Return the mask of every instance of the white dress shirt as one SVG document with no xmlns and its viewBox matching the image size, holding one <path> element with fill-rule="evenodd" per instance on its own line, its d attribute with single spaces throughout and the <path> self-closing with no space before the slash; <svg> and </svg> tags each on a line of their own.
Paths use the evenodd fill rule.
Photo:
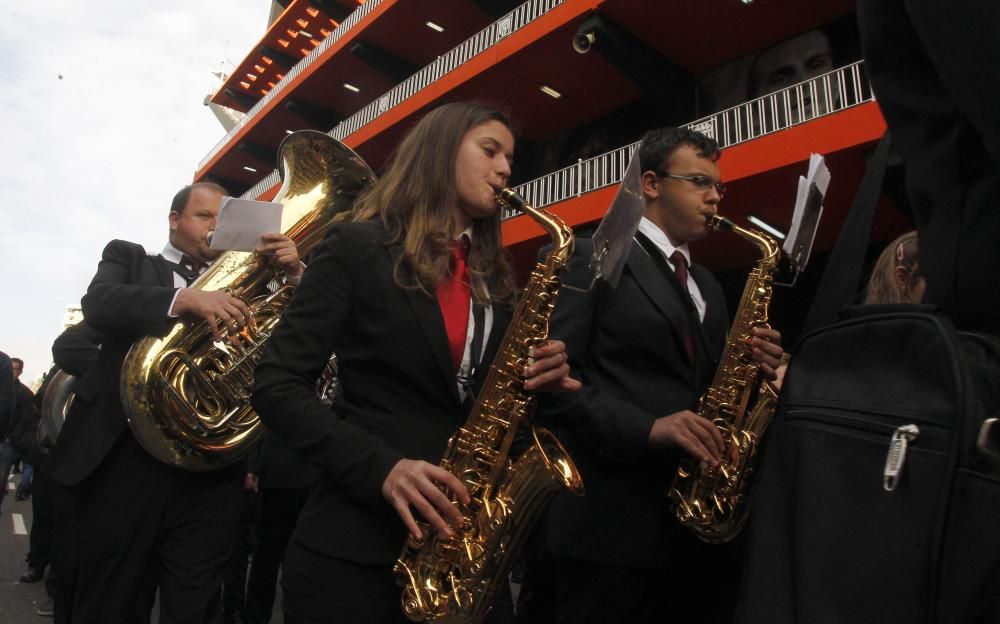
<svg viewBox="0 0 1000 624">
<path fill-rule="evenodd" d="M 671 258 L 675 251 L 680 251 L 686 259 L 689 269 L 692 264 L 688 245 L 674 246 L 665 233 L 655 224 L 644 216 L 640 222 L 638 230 L 646 236 L 656 246 L 672 269 L 677 270 Z M 701 321 L 704 321 L 706 310 L 706 303 L 702 294 L 689 270 L 687 280 L 688 289 Z"/>
</svg>

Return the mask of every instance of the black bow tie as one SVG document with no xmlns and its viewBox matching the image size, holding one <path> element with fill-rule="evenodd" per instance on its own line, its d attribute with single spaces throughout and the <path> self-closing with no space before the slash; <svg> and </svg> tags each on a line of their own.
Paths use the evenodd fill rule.
<svg viewBox="0 0 1000 624">
<path fill-rule="evenodd" d="M 207 264 L 186 254 L 182 254 L 180 264 L 198 276 L 207 265 Z"/>
<path fill-rule="evenodd" d="M 177 273 L 184 277 L 188 284 L 192 282 L 207 268 L 208 264 L 183 253 L 180 262 L 176 264 L 172 263 Z"/>
</svg>

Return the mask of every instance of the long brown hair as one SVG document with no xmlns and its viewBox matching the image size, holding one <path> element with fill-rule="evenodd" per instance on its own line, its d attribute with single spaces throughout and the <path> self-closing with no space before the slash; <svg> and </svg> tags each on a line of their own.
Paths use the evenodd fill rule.
<svg viewBox="0 0 1000 624">
<path fill-rule="evenodd" d="M 864 304 L 920 303 L 914 300 L 913 292 L 922 275 L 919 269 L 918 255 L 917 232 L 911 231 L 900 236 L 887 245 L 876 262 L 867 286 Z M 897 266 L 906 269 L 906 279 L 901 282 L 896 275 Z"/>
<path fill-rule="evenodd" d="M 403 246 L 394 266 L 394 280 L 400 287 L 421 290 L 429 295 L 449 271 L 450 243 L 455 226 L 453 206 L 457 203 L 455 174 L 458 151 L 465 134 L 473 128 L 490 121 L 499 121 L 510 128 L 508 117 L 498 109 L 480 102 L 455 102 L 438 107 L 427 114 L 413 127 L 397 148 L 381 177 L 359 197 L 345 220 L 366 221 L 380 217 L 389 235 L 387 244 Z M 514 298 L 514 281 L 509 256 L 500 241 L 500 210 L 490 217 L 474 220 L 468 261 L 473 297 L 478 301 L 508 302 Z"/>
</svg>

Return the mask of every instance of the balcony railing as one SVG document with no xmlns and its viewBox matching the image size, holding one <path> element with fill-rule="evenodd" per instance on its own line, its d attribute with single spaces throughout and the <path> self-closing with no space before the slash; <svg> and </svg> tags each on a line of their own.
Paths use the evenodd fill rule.
<svg viewBox="0 0 1000 624">
<path fill-rule="evenodd" d="M 254 119 L 259 112 L 280 94 L 298 76 L 336 42 L 351 30 L 359 21 L 370 13 L 383 0 L 368 0 L 352 12 L 337 28 L 306 56 L 296 63 L 275 86 L 250 109 L 239 123 L 234 126 L 208 153 L 201 161 L 198 166 L 199 170 L 218 154 L 227 143 L 244 127 Z"/>
<path fill-rule="evenodd" d="M 565 0 L 531 0 L 522 4 L 513 11 L 482 30 L 413 75 L 367 106 L 336 126 L 329 134 L 340 141 L 357 131 L 387 111 L 401 103 L 455 69 L 491 47 L 496 43 L 557 6 Z"/>
<path fill-rule="evenodd" d="M 871 88 L 863 74 L 863 62 L 859 61 L 852 64 L 684 125 L 715 138 L 722 149 L 791 127 L 827 115 L 874 100 Z M 530 204 L 540 207 L 560 202 L 605 187 L 620 183 L 633 153 L 639 146 L 636 142 L 569 166 L 516 187 L 519 194 Z M 515 217 L 518 212 L 504 211 L 503 219 Z"/>
<path fill-rule="evenodd" d="M 860 61 L 684 125 L 713 137 L 722 149 L 875 100 L 871 88 L 863 74 L 863 62 Z M 558 4 L 564 0 L 533 0 L 523 4 L 512 13 L 478 33 L 327 133 L 340 141 L 466 61 Z M 637 142 L 579 162 L 516 187 L 519 194 L 536 207 L 546 206 L 620 183 L 632 155 L 638 147 Z M 256 198 L 281 180 L 276 169 L 243 194 L 243 198 Z M 515 217 L 520 213 L 505 211 L 503 219 Z"/>
<path fill-rule="evenodd" d="M 340 123 L 327 134 L 341 140 L 372 122 L 382 114 L 406 100 L 477 55 L 485 51 L 511 34 L 564 2 L 566 0 L 530 0 L 520 5 L 510 13 L 483 29 L 405 80 L 383 95 Z M 274 170 L 245 193 L 243 198 L 255 198 L 279 182 L 278 171 Z M 304 66 L 314 58 L 311 54 L 295 67 Z M 249 117 L 264 104 L 263 100 L 248 113 Z M 216 152 L 229 140 L 228 135 L 217 147 Z M 199 167 L 203 166 L 215 154 L 210 154 Z M 360 8 L 355 11 L 344 25 L 359 12 Z M 343 24 L 328 40 L 344 28 Z M 269 95 L 274 94 L 280 84 Z M 362 8 L 371 4 L 370 0 Z"/>
</svg>

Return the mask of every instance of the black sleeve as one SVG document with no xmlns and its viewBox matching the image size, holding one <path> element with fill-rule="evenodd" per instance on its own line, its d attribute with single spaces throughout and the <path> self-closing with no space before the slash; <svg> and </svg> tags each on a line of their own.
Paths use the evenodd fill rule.
<svg viewBox="0 0 1000 624">
<path fill-rule="evenodd" d="M 366 232 L 353 223 L 333 227 L 320 249 L 312 259 L 292 300 L 267 344 L 261 361 L 256 369 L 252 404 L 270 431 L 279 436 L 303 458 L 318 466 L 356 499 L 370 506 L 383 505 L 381 486 L 392 467 L 403 457 L 380 437 L 340 418 L 331 417 L 330 410 L 316 396 L 315 385 L 342 333 L 350 329 L 347 322 L 350 317 L 355 284 L 367 278 L 366 266 L 375 261 L 374 254 L 381 246 L 357 234 Z"/>
<path fill-rule="evenodd" d="M 89 326 L 85 320 L 66 329 L 54 342 L 52 348 L 53 360 L 58 367 L 67 373 L 79 377 L 83 375 L 97 361 L 103 337 L 101 333 Z"/>
<path fill-rule="evenodd" d="M 141 263 L 149 261 L 141 247 L 134 244 L 116 240 L 111 242 L 105 247 L 97 271 L 81 301 L 81 305 L 85 319 L 90 326 L 103 334 L 127 338 L 147 335 L 160 336 L 165 335 L 176 321 L 168 316 L 169 308 L 176 292 L 176 288 L 149 284 L 141 284 L 139 275 Z"/>
<path fill-rule="evenodd" d="M 251 448 L 247 456 L 247 465 L 246 472 L 249 474 L 259 475 L 260 473 L 262 454 L 265 440 L 269 434 L 266 431 L 255 444 Z"/>
<path fill-rule="evenodd" d="M 11 427 L 14 415 L 15 398 L 12 368 L 10 358 L 4 353 L 0 351 L 0 439 L 2 439 Z"/>
<path fill-rule="evenodd" d="M 587 371 L 588 359 L 602 354 L 591 352 L 592 338 L 601 320 L 600 311 L 601 301 L 613 294 L 607 284 L 601 280 L 593 289 L 588 289 L 592 273 L 588 268 L 591 247 L 588 241 L 580 241 L 563 281 L 551 321 L 550 338 L 565 341 L 572 376 L 580 380 L 584 386 L 577 393 L 561 393 L 543 400 L 539 406 L 546 419 L 560 429 L 572 431 L 575 437 L 596 452 L 624 461 L 638 462 L 646 452 L 649 434 L 657 417 L 627 400 L 607 392 L 592 383 Z"/>
<path fill-rule="evenodd" d="M 24 385 L 17 381 L 15 391 L 16 396 L 15 405 L 15 413 L 11 428 L 8 436 L 11 441 L 16 444 L 21 440 L 26 432 L 32 430 L 33 426 L 37 424 L 34 413 L 34 394 Z"/>
</svg>

